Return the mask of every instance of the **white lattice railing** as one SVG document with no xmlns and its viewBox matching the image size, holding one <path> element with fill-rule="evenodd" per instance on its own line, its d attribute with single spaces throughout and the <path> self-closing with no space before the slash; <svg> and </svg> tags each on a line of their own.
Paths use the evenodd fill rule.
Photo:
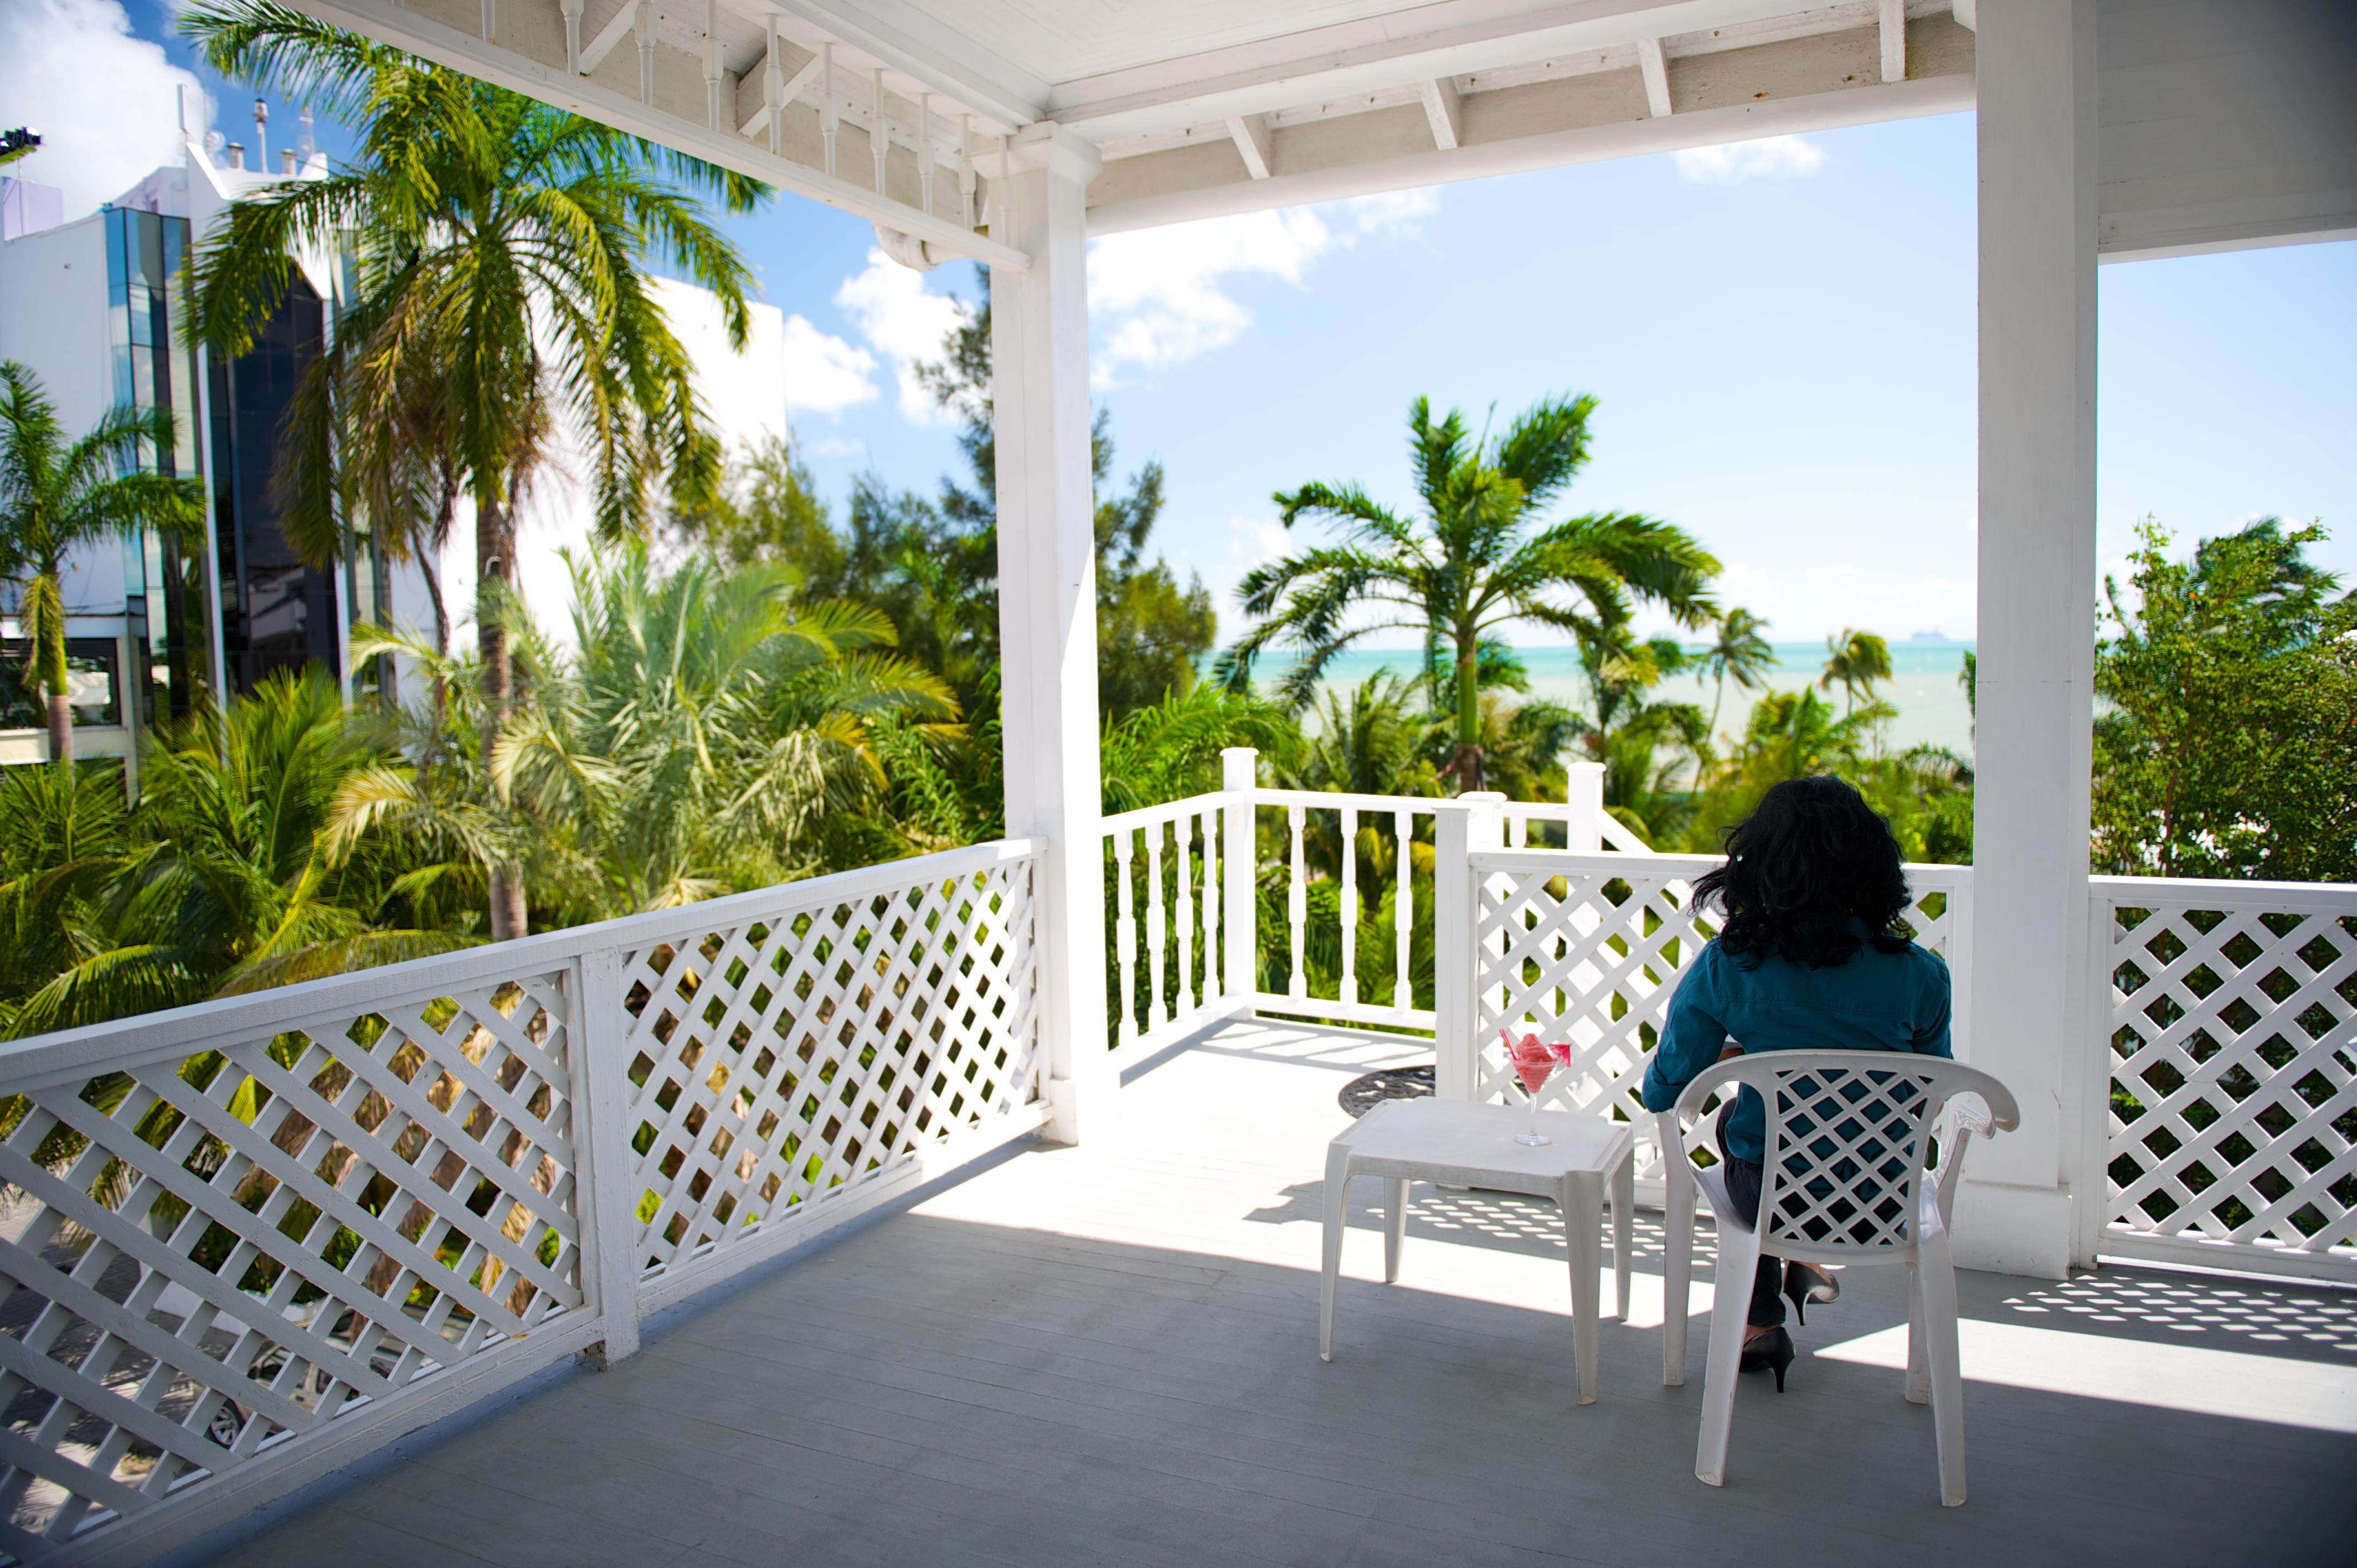
<svg viewBox="0 0 2357 1568">
<path fill-rule="evenodd" d="M 2097 994 L 2107 999 L 2097 1094 L 2109 1198 L 2094 1244 L 2106 1253 L 2357 1281 L 2357 886 L 2098 877 L 2092 880 L 2093 953 L 2102 972 Z"/>
<path fill-rule="evenodd" d="M 636 1346 L 638 1316 L 853 1215 L 943 1165 L 1038 1126 L 1031 844 L 1008 842 L 0 1047 L 0 1545 L 17 1560 L 136 1560 L 555 1359 L 601 1341 L 612 1355 Z"/>
<path fill-rule="evenodd" d="M 1440 1054 L 1441 1093 L 1520 1103 L 1525 1099 L 1499 1036 L 1502 1028 L 1573 1045 L 1573 1067 L 1550 1090 L 1550 1103 L 1603 1110 L 1635 1123 L 1641 1185 L 1657 1190 L 1662 1175 L 1652 1118 L 1641 1111 L 1641 1081 L 1678 977 L 1716 932 L 1717 922 L 1691 909 L 1691 882 L 1721 863 L 1722 856 L 1646 854 L 1584 854 L 1512 848 L 1469 854 L 1474 945 L 1478 957 L 1470 1038 Z M 1957 1055 L 1966 1055 L 1971 872 L 1965 866 L 1910 865 L 1906 869 L 1914 907 L 1907 918 L 1918 942 L 1947 960 L 1955 975 Z M 1711 1134 L 1706 1122 L 1690 1133 L 1690 1150 L 1706 1147 Z"/>
</svg>

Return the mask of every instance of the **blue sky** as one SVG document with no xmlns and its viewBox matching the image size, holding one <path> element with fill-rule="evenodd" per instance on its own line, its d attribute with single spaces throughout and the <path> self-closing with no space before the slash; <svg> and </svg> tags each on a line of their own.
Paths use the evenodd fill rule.
<svg viewBox="0 0 2357 1568">
<path fill-rule="evenodd" d="M 1231 630 L 1234 578 L 1285 543 L 1268 494 L 1311 478 L 1353 479 L 1405 506 L 1405 412 L 1415 394 L 1500 420 L 1550 392 L 1595 394 L 1594 460 L 1568 505 L 1648 512 L 1692 530 L 1727 564 L 1722 596 L 1768 615 L 1779 640 L 1815 639 L 1844 625 L 1968 635 L 1973 613 L 1975 418 L 1973 120 L 1956 115 L 1446 187 L 1424 193 L 1115 237 L 1092 252 L 1095 367 L 1125 474 L 1150 457 L 1165 465 L 1169 502 L 1156 542 L 1216 590 Z M 2357 242 L 2107 266 L 2101 272 L 2101 554 L 2115 564 L 2147 511 L 2188 540 L 2267 512 L 2326 521 L 2325 564 L 2357 577 Z M 920 278 L 876 260 L 866 224 L 789 197 L 729 225 L 789 322 L 797 433 L 826 493 L 838 503 L 858 471 L 926 491 L 960 462 L 952 427 L 902 388 L 899 371 L 947 319 L 942 295 L 978 292 L 974 270 L 957 263 Z M 169 65 L 191 64 L 154 0 L 24 0 L 0 41 L 0 98 L 45 112 L 3 111 L 73 139 L 85 164 L 130 169 L 108 189 L 131 184 L 171 121 Z M 45 40 L 115 89 L 56 95 L 31 77 Z M 231 137 L 250 142 L 250 94 L 207 79 Z M 292 113 L 274 104 L 273 146 L 296 134 Z"/>
</svg>

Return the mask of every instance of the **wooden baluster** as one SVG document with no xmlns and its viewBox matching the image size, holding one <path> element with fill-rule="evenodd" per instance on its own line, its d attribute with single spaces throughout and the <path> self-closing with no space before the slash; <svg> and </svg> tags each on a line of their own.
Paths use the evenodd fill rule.
<svg viewBox="0 0 2357 1568">
<path fill-rule="evenodd" d="M 1191 1015 L 1196 1009 L 1193 967 L 1194 914 L 1189 874 L 1190 843 L 1195 824 L 1193 814 L 1186 814 L 1174 822 L 1176 861 L 1174 875 L 1176 940 L 1176 1006 L 1180 1016 Z"/>
<path fill-rule="evenodd" d="M 1147 898 L 1146 936 L 1149 950 L 1150 988 L 1143 1022 L 1147 1029 L 1172 1020 L 1165 986 L 1167 927 L 1162 893 L 1163 825 L 1156 822 L 1146 829 L 1147 850 L 1146 894 Z"/>
<path fill-rule="evenodd" d="M 1414 903 L 1411 851 L 1413 815 L 1407 809 L 1394 811 L 1396 889 L 1394 913 L 1396 955 L 1394 1009 L 1404 1015 L 1414 1008 L 1411 956 Z"/>
<path fill-rule="evenodd" d="M 1297 805 L 1287 808 L 1290 845 L 1290 869 L 1288 901 L 1291 970 L 1287 993 L 1296 998 L 1307 997 L 1307 982 L 1305 961 L 1306 900 L 1307 877 L 1304 847 L 1304 809 Z"/>
<path fill-rule="evenodd" d="M 1355 956 L 1357 903 L 1355 836 L 1358 818 L 1356 808 L 1343 807 L 1340 813 L 1341 871 L 1339 922 L 1341 946 L 1341 974 L 1339 995 L 1343 1004 L 1355 1004 L 1358 999 Z"/>
<path fill-rule="evenodd" d="M 1136 1039 L 1139 1028 L 1135 1015 L 1135 940 L 1131 873 L 1133 854 L 1130 830 L 1123 829 L 1115 836 L 1115 853 L 1117 866 L 1117 916 L 1115 929 L 1119 980 L 1118 1042 L 1124 1046 Z"/>
<path fill-rule="evenodd" d="M 1222 946 L 1220 856 L 1219 835 L 1222 830 L 1221 812 L 1216 807 L 1202 813 L 1202 878 L 1200 909 L 1203 972 L 1202 999 L 1206 1007 L 1226 993 L 1221 972 Z"/>
</svg>

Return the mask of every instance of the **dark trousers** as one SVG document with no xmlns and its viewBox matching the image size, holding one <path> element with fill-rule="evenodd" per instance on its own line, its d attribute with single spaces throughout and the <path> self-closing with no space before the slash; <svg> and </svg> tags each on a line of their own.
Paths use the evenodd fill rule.
<svg viewBox="0 0 2357 1568">
<path fill-rule="evenodd" d="M 1739 1213 L 1752 1216 L 1756 1225 L 1764 1176 L 1760 1164 L 1727 1155 L 1726 1125 L 1738 1101 L 1731 1096 L 1718 1116 L 1717 1131 L 1729 1197 Z M 1746 1322 L 1752 1326 L 1776 1326 L 1784 1323 L 1787 1309 L 1782 1293 L 1784 1263 L 1781 1259 L 1763 1254 L 1758 1261 Z"/>
</svg>

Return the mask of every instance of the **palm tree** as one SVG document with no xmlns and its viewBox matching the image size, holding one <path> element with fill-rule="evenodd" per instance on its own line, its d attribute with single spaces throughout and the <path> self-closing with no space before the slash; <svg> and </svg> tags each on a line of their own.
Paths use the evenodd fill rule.
<svg viewBox="0 0 2357 1568">
<path fill-rule="evenodd" d="M 170 411 L 118 406 L 79 440 L 69 440 L 38 378 L 21 363 L 0 360 L 0 580 L 16 585 L 36 674 L 45 695 L 50 755 L 55 761 L 71 761 L 72 739 L 62 576 L 67 556 L 78 546 L 145 526 L 174 533 L 197 525 L 202 517 L 202 489 L 196 479 L 137 471 L 142 443 L 160 452 L 172 449 L 176 430 Z"/>
<path fill-rule="evenodd" d="M 1427 399 L 1417 398 L 1409 413 L 1412 465 L 1423 515 L 1405 518 L 1379 504 L 1356 485 L 1313 482 L 1274 498 L 1288 528 L 1305 516 L 1329 521 L 1340 537 L 1254 569 L 1238 587 L 1246 612 L 1263 618 L 1221 660 L 1225 679 L 1243 687 L 1259 656 L 1275 642 L 1298 642 L 1303 655 L 1282 686 L 1294 706 L 1307 706 L 1329 661 L 1352 643 L 1379 629 L 1411 628 L 1454 664 L 1455 755 L 1448 768 L 1461 791 L 1484 787 L 1479 695 L 1481 648 L 1516 622 L 1530 622 L 1568 632 L 1584 646 L 1623 641 L 1637 600 L 1660 604 L 1682 624 L 1697 627 L 1717 613 L 1706 587 L 1719 565 L 1692 537 L 1671 524 L 1635 514 L 1598 512 L 1533 528 L 1536 515 L 1565 490 L 1587 461 L 1591 397 L 1544 399 L 1519 416 L 1495 442 L 1470 437 L 1460 413 L 1435 424 Z"/>
<path fill-rule="evenodd" d="M 660 576 L 644 543 L 630 543 L 595 563 L 575 563 L 574 655 L 560 654 L 525 617 L 511 624 L 521 656 L 536 676 L 487 745 L 435 746 L 435 711 L 414 705 L 386 748 L 395 758 L 356 772 L 336 800 L 337 843 L 353 843 L 373 830 L 419 841 L 451 866 L 526 865 L 564 915 L 588 920 L 656 908 L 902 852 L 872 820 L 887 783 L 874 741 L 877 726 L 954 729 L 955 702 L 941 680 L 891 651 L 892 628 L 879 611 L 840 604 L 795 605 L 791 571 L 774 563 L 728 570 L 704 557 Z M 452 689 L 451 721 L 466 736 L 490 723 L 488 705 L 457 665 L 442 673 Z M 355 648 L 431 659 L 423 645 L 371 630 Z"/>
<path fill-rule="evenodd" d="M 1774 650 L 1762 634 L 1769 623 L 1744 607 L 1728 608 L 1717 621 L 1712 643 L 1703 651 L 1700 660 L 1714 680 L 1715 693 L 1706 734 L 1717 736 L 1725 684 L 1731 679 L 1742 692 L 1766 690 L 1766 673 L 1778 663 Z"/>
<path fill-rule="evenodd" d="M 720 298 L 731 346 L 742 349 L 748 328 L 747 263 L 705 214 L 701 194 L 744 211 L 766 190 L 755 181 L 396 51 L 264 0 L 203 0 L 182 22 L 212 70 L 265 86 L 361 126 L 358 161 L 321 180 L 273 184 L 239 203 L 194 265 L 194 330 L 219 352 L 242 352 L 285 290 L 296 253 L 347 247 L 357 263 L 358 287 L 297 402 L 288 468 L 289 533 L 316 559 L 339 552 L 351 503 L 419 492 L 395 447 L 426 432 L 475 510 L 479 679 L 495 735 L 516 696 L 510 638 L 517 504 L 564 430 L 585 447 L 597 537 L 643 536 L 656 511 L 661 480 L 686 498 L 709 492 L 721 464 L 684 349 L 659 309 L 647 265 L 666 261 Z M 525 887 L 517 866 L 490 869 L 490 927 L 495 940 L 526 930 Z"/>
<path fill-rule="evenodd" d="M 223 712 L 207 709 L 164 731 L 145 760 L 138 814 L 128 833 L 58 786 L 43 799 L 19 786 L 8 800 L 40 811 L 53 842 L 81 841 L 46 877 L 16 875 L 0 896 L 27 910 L 48 909 L 62 925 L 57 962 L 46 974 L 23 974 L 0 1007 L 5 1032 L 21 1036 L 449 950 L 470 940 L 461 933 L 380 927 L 371 918 L 391 865 L 372 862 L 372 852 L 399 856 L 401 847 L 381 839 L 339 845 L 329 831 L 337 791 L 367 756 L 348 730 L 337 684 L 316 671 L 300 677 L 282 671 Z"/>
<path fill-rule="evenodd" d="M 1893 678 L 1887 642 L 1878 634 L 1845 628 L 1838 639 L 1827 637 L 1828 656 L 1816 687 L 1828 692 L 1838 684 L 1846 693 L 1846 713 L 1853 710 L 1861 694 L 1869 703 L 1876 698 L 1875 682 Z"/>
</svg>

